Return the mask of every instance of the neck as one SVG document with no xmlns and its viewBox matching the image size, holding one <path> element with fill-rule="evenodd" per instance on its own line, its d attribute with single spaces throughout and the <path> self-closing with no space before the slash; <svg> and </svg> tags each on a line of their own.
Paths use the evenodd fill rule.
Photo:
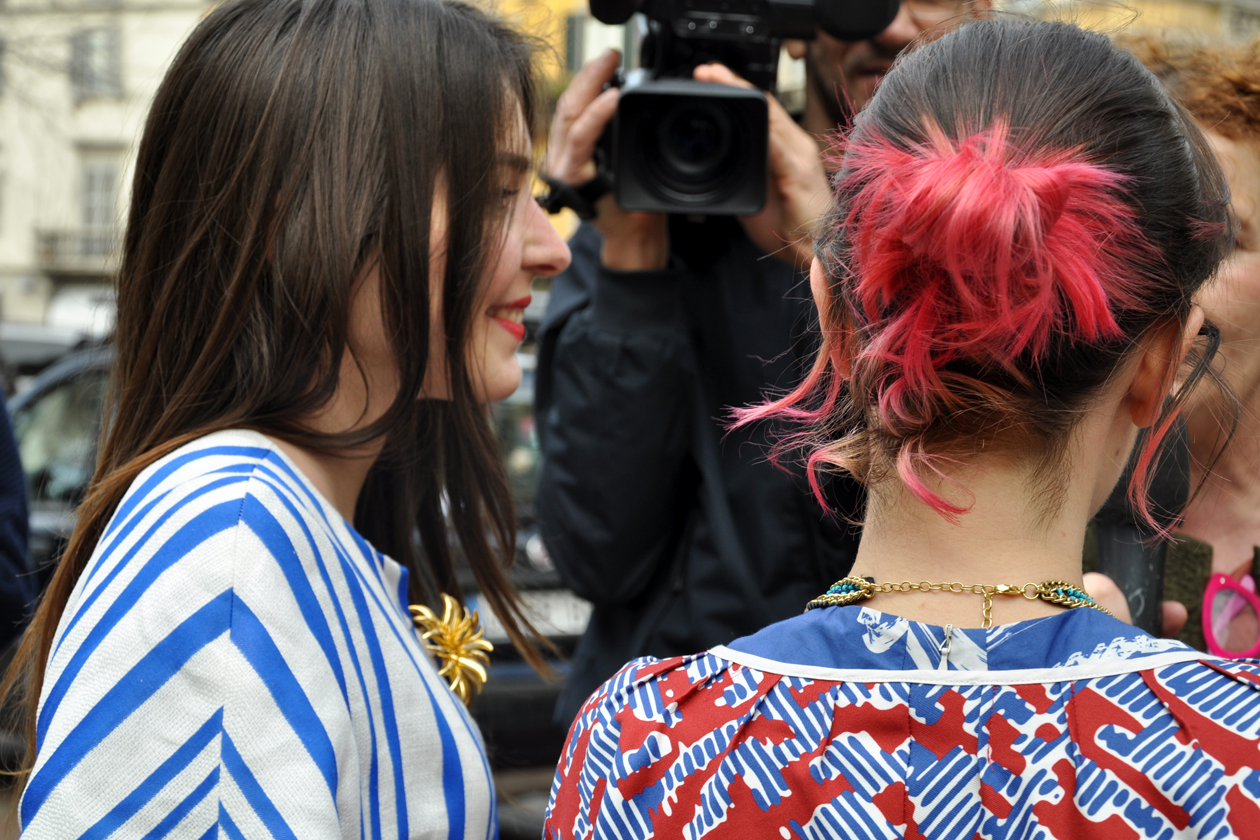
<svg viewBox="0 0 1260 840">
<path fill-rule="evenodd" d="M 1260 545 L 1260 388 L 1254 387 L 1239 390 L 1241 413 L 1238 427 L 1232 439 L 1213 465 L 1214 450 L 1222 443 L 1221 412 L 1200 406 L 1188 418 L 1189 436 L 1191 440 L 1192 487 L 1202 487 L 1188 506 L 1180 531 L 1213 546 L 1213 571 L 1229 573 L 1252 559 L 1254 546 Z M 1205 469 L 1209 464 L 1212 470 L 1205 479 Z"/>
<path fill-rule="evenodd" d="M 349 349 L 341 358 L 340 382 L 332 398 L 310 415 L 302 418 L 304 427 L 315 433 L 334 435 L 360 430 L 379 419 L 388 408 L 398 391 L 397 375 L 380 357 L 381 353 L 356 353 Z M 277 445 L 346 521 L 353 524 L 357 500 L 370 470 L 384 447 L 385 439 L 380 437 L 355 447 L 339 449 L 328 453 L 277 440 Z M 372 294 L 367 305 L 380 309 L 376 283 L 368 283 L 359 294 Z M 361 366 L 360 360 L 372 360 Z"/>
<path fill-rule="evenodd" d="M 974 496 L 974 504 L 955 521 L 949 521 L 910 494 L 899 480 L 889 480 L 871 490 L 865 527 L 852 574 L 873 577 L 877 583 L 899 581 L 1023 586 L 1057 579 L 1079 586 L 1082 580 L 1082 545 L 1091 502 L 1074 481 L 1064 492 L 1044 493 L 1027 471 L 1014 465 L 987 462 L 983 467 L 960 470 L 952 476 Z M 870 604 L 874 609 L 926 623 L 967 627 L 982 627 L 983 598 L 977 594 L 907 592 L 878 594 Z M 993 624 L 1001 624 L 1060 613 L 1061 607 L 1016 596 L 999 596 L 993 603 Z M 947 484 L 936 489 L 952 502 L 965 504 L 970 500 Z M 1048 499 L 1063 499 L 1057 510 L 1043 511 Z"/>
<path fill-rule="evenodd" d="M 382 447 L 380 443 L 332 454 L 328 454 L 298 446 L 283 440 L 272 439 L 278 448 L 291 459 L 299 470 L 346 521 L 353 524 L 357 500 L 370 470 L 380 453 Z"/>
</svg>

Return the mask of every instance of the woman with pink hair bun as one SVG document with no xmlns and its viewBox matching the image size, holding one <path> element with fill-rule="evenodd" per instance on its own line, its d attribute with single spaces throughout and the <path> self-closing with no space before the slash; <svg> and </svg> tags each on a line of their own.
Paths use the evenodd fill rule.
<svg viewBox="0 0 1260 840">
<path fill-rule="evenodd" d="M 823 472 L 845 472 L 865 483 L 870 498 L 853 573 L 805 605 L 803 615 L 692 657 L 633 661 L 589 698 L 571 731 L 554 784 L 546 838 L 1072 838 L 1256 837 L 1260 808 L 1260 662 L 1210 657 L 1174 640 L 1156 639 L 1106 613 L 1082 588 L 1081 547 L 1087 525 L 1137 451 L 1130 497 L 1144 511 L 1147 479 L 1168 430 L 1202 383 L 1229 391 L 1210 366 L 1220 336 L 1194 301 L 1231 246 L 1226 182 L 1201 131 L 1138 61 L 1099 36 L 1062 23 L 995 20 L 970 23 L 902 57 L 837 149 L 833 208 L 820 223 L 810 280 L 822 333 L 822 351 L 798 388 L 763 405 L 736 411 L 736 423 L 775 422 L 783 429 L 772 458 L 804 460 L 817 492 Z"/>
</svg>

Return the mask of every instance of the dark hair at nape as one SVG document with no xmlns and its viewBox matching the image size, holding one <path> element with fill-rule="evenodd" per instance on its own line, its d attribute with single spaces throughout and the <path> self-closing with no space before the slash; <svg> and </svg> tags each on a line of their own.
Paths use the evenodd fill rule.
<svg viewBox="0 0 1260 840">
<path fill-rule="evenodd" d="M 246 428 L 329 453 L 388 435 L 386 449 L 361 495 L 355 523 L 366 538 L 410 569 L 411 600 L 433 600 L 433 588 L 460 593 L 452 565 L 457 551 L 466 557 L 484 597 L 527 660 L 546 671 L 503 567 L 514 555 L 514 509 L 485 404 L 479 403 L 465 351 L 479 295 L 503 234 L 501 154 L 535 118 L 534 42 L 468 4 L 451 0 L 230 0 L 209 12 L 183 45 L 156 94 L 140 143 L 118 287 L 118 311 L 108 426 L 77 526 L 5 683 L 27 695 L 28 764 L 35 757 L 35 709 L 52 640 L 68 598 L 119 501 L 142 469 L 190 441 L 223 428 Z M 372 266 L 380 272 L 382 317 L 397 366 L 400 393 L 382 417 L 352 434 L 318 435 L 300 423 L 335 394 L 347 343 L 350 303 L 358 282 Z M 418 401 L 429 359 L 430 287 L 440 282 L 452 397 L 447 402 Z M 430 220 L 439 185 L 447 191 L 447 259 L 443 277 L 429 277 Z M 413 536 L 420 531 L 425 558 L 418 557 Z"/>
<path fill-rule="evenodd" d="M 1040 452 L 1040 477 L 1050 480 L 1080 409 L 1099 392 L 1134 346 L 1152 328 L 1186 321 L 1195 294 L 1229 251 L 1232 234 L 1226 182 L 1201 131 L 1134 57 L 1112 46 L 1106 37 L 1068 24 L 1002 18 L 971 22 L 900 57 L 838 147 L 833 208 L 820 223 L 814 246 L 830 287 L 821 354 L 800 386 L 782 398 L 736 414 L 740 424 L 774 416 L 800 425 L 782 437 L 771 455 L 780 460 L 803 450 L 816 493 L 819 472 L 838 470 L 868 482 L 894 471 L 919 498 L 949 518 L 966 509 L 946 502 L 929 487 L 953 465 L 981 452 Z M 1146 481 L 1161 442 L 1198 381 L 1208 376 L 1227 389 L 1210 365 L 1214 341 L 1193 356 L 1192 370 L 1143 440 L 1130 491 L 1144 512 Z"/>
</svg>

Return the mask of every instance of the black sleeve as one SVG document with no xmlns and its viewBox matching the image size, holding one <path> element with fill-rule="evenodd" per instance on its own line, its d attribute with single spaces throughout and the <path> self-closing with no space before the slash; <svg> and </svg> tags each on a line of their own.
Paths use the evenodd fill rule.
<svg viewBox="0 0 1260 840">
<path fill-rule="evenodd" d="M 28 507 L 24 477 L 7 410 L 0 410 L 0 648 L 18 635 L 25 625 L 38 594 L 36 578 L 30 567 L 28 547 Z"/>
<path fill-rule="evenodd" d="M 587 226 L 573 239 L 574 264 L 553 281 L 553 292 L 540 344 L 536 408 L 543 461 L 535 503 L 543 537 L 565 583 L 580 596 L 598 604 L 622 604 L 642 592 L 662 563 L 670 559 L 680 526 L 678 496 L 689 461 L 690 409 L 695 373 L 680 301 L 681 271 L 617 272 L 599 266 L 599 235 Z"/>
</svg>

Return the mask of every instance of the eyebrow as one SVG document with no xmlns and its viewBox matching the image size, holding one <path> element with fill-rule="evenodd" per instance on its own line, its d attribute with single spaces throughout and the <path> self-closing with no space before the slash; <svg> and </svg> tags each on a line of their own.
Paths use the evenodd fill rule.
<svg viewBox="0 0 1260 840">
<path fill-rule="evenodd" d="M 499 164 L 522 174 L 530 172 L 533 167 L 532 160 L 527 156 L 511 153 L 503 153 L 498 156 Z"/>
</svg>

